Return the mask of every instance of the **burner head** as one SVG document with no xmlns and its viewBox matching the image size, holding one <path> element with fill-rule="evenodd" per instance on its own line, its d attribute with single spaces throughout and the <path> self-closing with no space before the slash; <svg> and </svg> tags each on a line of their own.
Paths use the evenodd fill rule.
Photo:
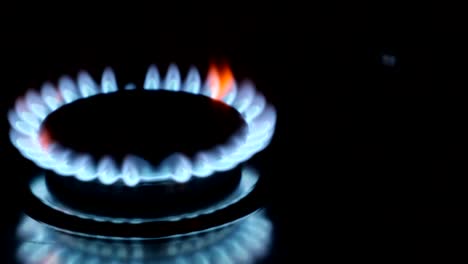
<svg viewBox="0 0 468 264">
<path fill-rule="evenodd" d="M 61 231 L 87 236 L 97 236 L 101 238 L 118 239 L 160 239 L 190 235 L 196 232 L 203 232 L 229 225 L 258 210 L 263 204 L 265 186 L 256 171 L 244 166 L 241 173 L 241 179 L 236 189 L 227 196 L 217 201 L 205 205 L 199 204 L 199 208 L 190 208 L 184 205 L 186 210 L 164 215 L 157 211 L 175 205 L 172 201 L 154 199 L 150 196 L 144 197 L 138 201 L 133 199 L 133 212 L 129 211 L 130 202 L 121 197 L 117 188 L 106 196 L 99 194 L 110 202 L 104 210 L 95 213 L 90 211 L 97 209 L 96 205 L 105 207 L 105 202 L 95 197 L 82 196 L 83 199 L 66 191 L 77 191 L 83 194 L 83 190 L 74 190 L 66 183 L 68 190 L 62 190 L 60 185 L 54 186 L 59 189 L 59 195 L 68 195 L 79 204 L 72 205 L 71 201 L 64 202 L 63 197 L 58 198 L 57 194 L 52 192 L 51 185 L 47 186 L 45 175 L 40 174 L 33 178 L 29 186 L 29 192 L 25 192 L 25 212 L 31 217 Z M 141 185 L 133 187 L 124 186 L 126 192 L 137 192 L 142 191 L 149 195 L 151 188 L 147 193 Z M 123 203 L 123 207 L 111 200 L 116 194 Z M 194 180 L 179 186 L 193 187 Z M 136 216 L 131 214 L 143 209 L 148 211 Z M 89 190 L 89 194 L 100 190 L 96 188 Z M 79 185 L 82 187 L 89 188 L 94 186 L 88 185 Z M 57 176 L 48 179 L 65 179 Z M 193 204 L 195 201 L 186 200 L 185 202 Z M 220 178 L 226 175 L 219 175 L 215 178 Z M 203 198 L 206 193 L 199 193 Z M 85 200 L 87 204 L 79 203 Z M 79 180 L 73 179 L 82 184 Z M 91 209 L 85 206 L 90 205 Z M 223 184 L 219 184 L 221 189 Z M 223 190 L 219 190 L 220 195 Z M 194 200 L 202 199 L 198 197 Z"/>
<path fill-rule="evenodd" d="M 48 188 L 55 198 L 68 207 L 90 214 L 100 215 L 116 218 L 145 218 L 166 217 L 198 210 L 209 206 L 231 195 L 238 185 L 241 178 L 241 167 L 229 171 L 215 173 L 214 177 L 200 178 L 195 178 L 183 184 L 172 181 L 153 182 L 145 183 L 130 187 L 122 183 L 110 185 L 103 185 L 98 181 L 83 182 L 72 177 L 61 177 L 49 171 L 46 174 L 46 182 Z"/>
<path fill-rule="evenodd" d="M 228 141 L 234 135 L 247 127 L 244 120 L 236 110 L 222 102 L 199 95 L 166 91 L 131 90 L 99 95 L 75 101 L 60 108 L 48 116 L 42 124 L 42 129 L 46 131 L 50 140 L 76 152 L 87 153 L 96 161 L 109 156 L 120 168 L 128 154 L 142 157 L 154 166 L 160 166 L 164 159 L 176 152 L 191 158 L 199 151 L 213 148 Z M 170 180 L 149 182 L 130 187 L 119 181 L 111 185 L 102 185 L 96 180 L 83 182 L 71 177 L 61 177 L 50 171 L 47 172 L 47 184 L 52 193 L 65 204 L 92 213 L 118 217 L 155 217 L 169 215 L 197 209 L 217 201 L 228 195 L 236 188 L 240 178 L 240 168 L 215 173 L 215 177 L 195 178 L 183 184 Z"/>
</svg>

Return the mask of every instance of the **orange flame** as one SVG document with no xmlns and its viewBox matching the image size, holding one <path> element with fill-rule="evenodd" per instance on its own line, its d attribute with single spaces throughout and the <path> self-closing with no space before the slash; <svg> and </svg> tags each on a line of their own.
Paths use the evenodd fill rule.
<svg viewBox="0 0 468 264">
<path fill-rule="evenodd" d="M 228 65 L 224 64 L 220 67 L 213 63 L 210 66 L 208 73 L 208 85 L 210 90 L 212 94 L 212 98 L 220 100 L 223 99 L 232 88 L 234 84 L 234 77 L 232 71 Z"/>
<path fill-rule="evenodd" d="M 50 134 L 46 129 L 42 129 L 39 134 L 39 142 L 42 148 L 46 150 L 47 150 L 49 146 L 52 142 L 52 139 Z"/>
</svg>

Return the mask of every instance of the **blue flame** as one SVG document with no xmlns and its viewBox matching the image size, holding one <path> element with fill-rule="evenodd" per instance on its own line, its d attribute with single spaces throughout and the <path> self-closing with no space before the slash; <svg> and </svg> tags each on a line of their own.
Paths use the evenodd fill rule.
<svg viewBox="0 0 468 264">
<path fill-rule="evenodd" d="M 59 79 L 58 88 L 59 86 L 59 91 L 63 98 L 63 99 L 67 104 L 79 99 L 80 96 L 77 89 L 75 82 L 69 77 L 68 76 L 64 76 Z"/>
<path fill-rule="evenodd" d="M 264 96 L 257 92 L 253 83 L 249 81 L 244 81 L 239 84 L 235 83 L 222 100 L 237 110 L 245 120 L 248 127 L 244 128 L 233 134 L 227 142 L 208 150 L 201 151 L 191 158 L 179 153 L 172 154 L 156 168 L 142 157 L 129 155 L 120 167 L 111 157 L 103 157 L 95 166 L 87 153 L 79 153 L 54 143 L 45 148 L 41 145 L 40 125 L 49 114 L 64 105 L 81 98 L 85 98 L 102 93 L 109 93 L 118 91 L 115 75 L 110 68 L 106 68 L 103 73 L 100 86 L 95 82 L 89 74 L 83 71 L 79 72 L 76 82 L 68 76 L 61 77 L 58 82 L 58 88 L 47 82 L 41 88 L 40 94 L 33 90 L 27 92 L 25 97 L 17 100 L 14 108 L 9 112 L 8 117 L 11 127 L 10 139 L 22 155 L 36 163 L 40 167 L 51 170 L 62 176 L 72 176 L 83 181 L 98 180 L 102 183 L 108 185 L 113 184 L 120 180 L 128 186 L 134 186 L 142 182 L 170 180 L 178 182 L 187 182 L 193 177 L 207 177 L 218 171 L 223 171 L 231 169 L 267 147 L 274 133 L 276 121 L 276 111 L 274 107 L 266 102 Z M 204 95 L 213 98 L 213 93 L 208 86 L 208 81 L 202 84 L 199 72 L 195 67 L 191 67 L 183 84 L 179 70 L 175 64 L 170 64 L 166 76 L 162 80 L 156 65 L 150 65 L 144 83 L 143 88 L 147 90 L 163 89 L 178 92 L 185 92 Z M 135 89 L 135 85 L 126 85 L 125 89 Z"/>
<path fill-rule="evenodd" d="M 27 216 L 23 216 L 16 232 L 18 241 L 17 258 L 21 263 L 29 264 L 36 263 L 60 263 L 64 264 L 79 263 L 138 263 L 142 264 L 153 263 L 253 263 L 268 254 L 272 240 L 272 223 L 265 216 L 263 212 L 258 212 L 226 228 L 177 239 L 172 239 L 165 242 L 156 243 L 149 241 L 141 241 L 125 242 L 104 240 L 93 238 L 79 237 L 56 231 L 34 220 Z"/>
<path fill-rule="evenodd" d="M 157 89 L 160 87 L 160 77 L 159 72 L 156 66 L 155 65 L 151 65 L 148 70 L 144 83 L 144 89 L 148 90 Z"/>
<path fill-rule="evenodd" d="M 31 107 L 32 112 L 36 113 L 39 119 L 44 119 L 47 115 L 47 108 L 43 101 L 42 100 L 41 96 L 36 92 L 38 91 L 30 90 L 26 93 L 26 104 Z"/>
<path fill-rule="evenodd" d="M 200 75 L 197 69 L 197 68 L 192 66 L 189 70 L 183 87 L 183 91 L 186 92 L 194 94 L 198 94 L 200 90 L 201 82 Z"/>
<path fill-rule="evenodd" d="M 96 83 L 95 82 L 87 72 L 86 72 L 81 71 L 78 75 L 78 76 L 77 80 L 79 89 L 82 96 L 84 98 L 98 94 L 99 89 Z"/>
<path fill-rule="evenodd" d="M 55 111 L 58 108 L 62 105 L 60 100 L 58 91 L 55 88 L 52 83 L 46 83 L 42 85 L 41 90 L 41 97 L 49 109 L 45 109 L 47 110 L 45 111 L 50 110 L 49 112 Z"/>
<path fill-rule="evenodd" d="M 180 73 L 176 65 L 172 64 L 171 64 L 168 69 L 165 80 L 164 80 L 162 88 L 171 91 L 179 91 L 181 87 L 181 80 Z"/>
<path fill-rule="evenodd" d="M 108 93 L 115 92 L 119 89 L 118 88 L 115 75 L 112 69 L 110 68 L 106 68 L 103 73 L 101 81 L 101 88 L 103 93 Z"/>
</svg>

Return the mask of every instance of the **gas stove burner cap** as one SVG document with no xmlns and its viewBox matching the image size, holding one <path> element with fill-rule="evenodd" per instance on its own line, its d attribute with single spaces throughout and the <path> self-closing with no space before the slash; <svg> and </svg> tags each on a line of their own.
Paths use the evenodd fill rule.
<svg viewBox="0 0 468 264">
<path fill-rule="evenodd" d="M 17 99 L 14 108 L 9 113 L 9 121 L 11 125 L 10 137 L 11 141 L 24 157 L 28 158 L 40 167 L 51 171 L 60 176 L 71 176 L 81 181 L 97 181 L 104 185 L 123 184 L 130 187 L 145 183 L 168 181 L 183 183 L 188 181 L 193 177 L 202 178 L 214 175 L 218 172 L 229 171 L 267 147 L 274 133 L 276 120 L 276 111 L 255 88 L 252 82 L 244 81 L 238 84 L 229 69 L 220 69 L 213 67 L 209 70 L 206 81 L 202 83 L 199 72 L 195 67 L 190 68 L 183 82 L 178 67 L 172 64 L 168 69 L 165 77 L 161 78 L 158 69 L 153 65 L 149 67 L 142 89 L 146 92 L 157 92 L 163 90 L 167 92 L 182 93 L 205 97 L 234 109 L 242 118 L 246 125 L 245 129 L 238 130 L 225 142 L 209 149 L 198 151 L 191 156 L 179 152 L 170 154 L 157 164 L 148 161 L 146 157 L 128 153 L 120 163 L 110 155 L 102 157 L 96 160 L 88 153 L 69 148 L 54 139 L 43 125 L 49 116 L 67 105 L 99 96 L 108 96 L 105 94 L 130 93 L 139 90 L 135 84 L 127 85 L 119 91 L 114 73 L 110 68 L 105 69 L 100 84 L 96 83 L 88 73 L 80 72 L 75 80 L 67 76 L 61 77 L 56 87 L 50 83 L 45 83 L 39 91 L 30 90 L 22 97 Z M 154 113 L 154 115 L 164 115 L 164 113 Z"/>
</svg>

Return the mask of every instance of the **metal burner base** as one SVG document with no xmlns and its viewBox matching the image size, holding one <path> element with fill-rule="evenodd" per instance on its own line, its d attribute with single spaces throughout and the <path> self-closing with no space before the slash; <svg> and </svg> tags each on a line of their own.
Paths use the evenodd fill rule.
<svg viewBox="0 0 468 264">
<path fill-rule="evenodd" d="M 132 240 L 172 238 L 206 232 L 230 225 L 258 210 L 262 201 L 261 188 L 258 174 L 250 169 L 243 169 L 238 187 L 227 197 L 201 209 L 174 215 L 167 215 L 159 217 L 123 218 L 116 218 L 105 215 L 91 214 L 85 211 L 70 207 L 62 203 L 47 187 L 44 175 L 39 175 L 32 180 L 27 201 L 26 213 L 34 219 L 58 230 L 76 235 L 97 237 L 109 239 L 127 239 Z"/>
<path fill-rule="evenodd" d="M 94 214 L 104 215 L 115 218 L 154 218 L 172 215 L 179 215 L 191 211 L 208 207 L 212 204 L 225 199 L 238 188 L 242 175 L 242 169 L 238 167 L 229 171 L 219 172 L 209 177 L 200 178 L 195 177 L 186 183 L 179 183 L 171 180 L 143 183 L 133 187 L 129 187 L 122 183 L 109 185 L 104 185 L 97 180 L 84 182 L 72 177 L 62 177 L 47 170 L 45 177 L 47 188 L 61 204 L 79 211 Z"/>
</svg>

